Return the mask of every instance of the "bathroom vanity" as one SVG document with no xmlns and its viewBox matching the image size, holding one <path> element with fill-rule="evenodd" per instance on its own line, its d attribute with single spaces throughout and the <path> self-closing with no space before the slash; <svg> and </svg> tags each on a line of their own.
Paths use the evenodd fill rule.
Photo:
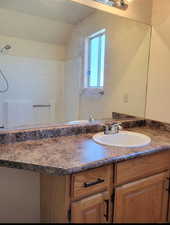
<svg viewBox="0 0 170 225">
<path fill-rule="evenodd" d="M 54 127 L 43 129 L 36 129 L 21 131 L 15 131 L 6 133 L 6 137 L 0 134 L 1 140 L 5 141 L 0 146 L 0 165 L 6 167 L 34 171 L 40 173 L 40 196 L 41 222 L 60 223 L 60 222 L 73 223 L 110 223 L 151 222 L 155 223 L 160 222 L 166 222 L 170 220 L 169 206 L 170 190 L 169 186 L 170 178 L 170 142 L 169 125 L 150 121 L 138 120 L 130 119 L 122 123 L 125 130 L 135 132 L 149 136 L 152 141 L 147 146 L 133 148 L 109 146 L 98 144 L 93 140 L 93 135 L 103 130 L 103 123 L 80 125 L 72 125 L 60 127 Z M 158 129 L 163 127 L 167 129 Z M 110 123 L 114 123 L 111 119 Z"/>
<path fill-rule="evenodd" d="M 145 118 L 170 122 L 170 111 L 168 99 L 169 87 L 168 83 L 169 75 L 169 58 L 167 54 L 169 46 L 168 22 L 170 7 L 168 3 L 158 4 L 159 0 L 126 1 L 122 0 L 103 1 L 99 0 L 48 0 L 14 0 L 0 1 L 0 123 L 0 167 L 13 168 L 7 173 L 2 170 L 0 177 L 1 181 L 0 198 L 0 222 L 44 222 L 57 223 L 61 222 L 70 223 L 149 223 L 170 222 L 170 124 L 144 119 Z M 109 128 L 104 131 L 109 136 L 103 138 L 104 127 L 116 125 L 111 131 L 121 130 L 120 121 L 124 129 L 116 146 Z M 18 172 L 10 179 L 7 174 L 12 174 L 14 168 Z M 30 172 L 29 177 L 37 175 L 35 179 L 28 180 L 26 172 Z M 23 170 L 23 174 L 18 176 L 19 169 Z M 132 133 L 137 132 L 136 139 Z M 130 146 L 135 138 L 136 142 Z M 103 118 L 112 118 L 107 121 Z M 140 144 L 145 142 L 145 146 Z"/>
<path fill-rule="evenodd" d="M 170 175 L 169 171 L 170 167 L 170 151 L 165 152 L 126 161 L 109 165 L 68 176 L 59 177 L 51 176 L 41 175 L 41 213 L 42 222 L 61 222 L 84 223 L 108 223 L 112 222 L 119 223 L 149 223 L 167 222 L 169 196 L 169 185 Z"/>
</svg>

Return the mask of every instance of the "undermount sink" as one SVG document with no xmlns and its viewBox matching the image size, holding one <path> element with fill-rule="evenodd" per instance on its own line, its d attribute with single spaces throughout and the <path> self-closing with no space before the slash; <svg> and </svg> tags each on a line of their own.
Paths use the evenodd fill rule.
<svg viewBox="0 0 170 225">
<path fill-rule="evenodd" d="M 131 147 L 129 148 L 138 147 L 142 147 L 147 145 L 151 142 L 151 138 L 143 134 L 138 133 L 134 132 L 124 131 L 120 131 L 119 133 L 115 134 L 110 134 L 106 135 L 102 132 L 103 133 L 97 133 L 97 134 L 93 136 L 93 140 L 98 143 L 101 144 L 110 146 L 123 147 Z"/>
</svg>

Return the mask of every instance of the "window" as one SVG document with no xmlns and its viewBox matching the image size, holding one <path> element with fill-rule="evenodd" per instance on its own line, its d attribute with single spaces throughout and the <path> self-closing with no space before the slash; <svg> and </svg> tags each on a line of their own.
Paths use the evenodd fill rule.
<svg viewBox="0 0 170 225">
<path fill-rule="evenodd" d="M 87 38 L 86 54 L 86 61 L 87 61 L 85 65 L 86 65 L 86 87 L 89 88 L 103 88 L 104 84 L 104 76 L 105 56 L 105 45 L 106 33 L 105 29 L 98 31 L 97 33 L 93 34 Z"/>
</svg>

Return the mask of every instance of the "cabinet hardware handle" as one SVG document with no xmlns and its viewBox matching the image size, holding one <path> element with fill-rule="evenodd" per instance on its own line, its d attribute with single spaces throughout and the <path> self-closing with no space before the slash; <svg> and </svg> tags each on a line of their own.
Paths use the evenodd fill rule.
<svg viewBox="0 0 170 225">
<path fill-rule="evenodd" d="M 69 209 L 67 213 L 68 222 L 71 223 L 71 209 Z"/>
<path fill-rule="evenodd" d="M 111 197 L 111 201 L 113 206 L 113 211 L 112 216 L 114 219 L 114 215 L 115 201 L 115 190 L 114 190 Z"/>
<path fill-rule="evenodd" d="M 104 214 L 104 218 L 105 216 L 107 223 L 109 220 L 109 200 L 105 200 L 106 206 L 106 214 Z"/>
<path fill-rule="evenodd" d="M 170 185 L 168 185 L 168 188 L 167 186 L 166 191 L 170 193 Z"/>
<path fill-rule="evenodd" d="M 102 179 L 98 178 L 96 181 L 88 183 L 86 182 L 85 181 L 84 186 L 85 188 L 99 184 L 104 182 L 104 179 Z"/>
</svg>

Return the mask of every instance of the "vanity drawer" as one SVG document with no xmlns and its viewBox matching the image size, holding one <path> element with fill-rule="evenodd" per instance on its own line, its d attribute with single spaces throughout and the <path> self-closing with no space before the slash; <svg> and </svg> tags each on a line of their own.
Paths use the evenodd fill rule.
<svg viewBox="0 0 170 225">
<path fill-rule="evenodd" d="M 115 175 L 115 185 L 119 185 L 123 184 L 148 176 L 161 172 L 165 170 L 170 169 L 170 151 L 165 151 L 167 152 L 156 153 L 152 155 L 144 156 L 140 158 L 128 160 L 117 164 L 115 170 L 116 174 Z"/>
<path fill-rule="evenodd" d="M 87 171 L 72 175 L 72 179 L 71 198 L 74 200 L 81 199 L 79 198 L 85 197 L 100 191 L 108 190 L 110 186 L 112 177 L 113 167 L 114 166 L 110 165 L 108 166 L 104 166 L 99 168 L 93 169 Z"/>
</svg>

